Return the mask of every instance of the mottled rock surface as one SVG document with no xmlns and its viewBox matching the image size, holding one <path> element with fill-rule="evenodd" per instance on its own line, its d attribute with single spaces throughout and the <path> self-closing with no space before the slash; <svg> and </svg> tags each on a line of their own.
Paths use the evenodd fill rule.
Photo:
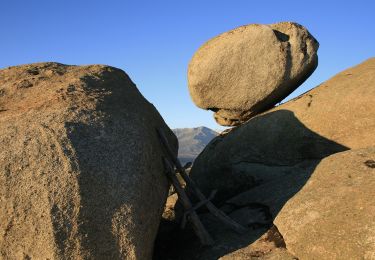
<svg viewBox="0 0 375 260">
<path fill-rule="evenodd" d="M 69 66 L 56 63 L 40 63 L 7 68 L 0 71 L 0 258 L 5 259 L 151 259 L 153 245 L 168 190 L 168 182 L 163 171 L 162 150 L 154 127 L 161 127 L 165 131 L 177 154 L 177 140 L 156 110 L 140 93 L 127 75 L 119 69 L 102 65 L 82 66 Z"/>
<path fill-rule="evenodd" d="M 375 146 L 364 149 L 348 151 L 332 155 L 322 160 L 316 168 L 303 188 L 289 200 L 278 214 L 274 222 L 283 236 L 287 249 L 302 259 L 375 259 L 375 199 L 375 153 Z"/>
<path fill-rule="evenodd" d="M 188 70 L 188 81 L 190 94 L 194 102 L 198 107 L 216 112 L 214 116 L 217 122 L 222 125 L 237 125 L 270 108 L 282 100 L 305 81 L 315 69 L 318 63 L 317 52 L 319 45 L 315 38 L 308 32 L 306 28 L 296 23 L 288 22 L 267 25 L 253 24 L 240 27 L 220 35 L 210 40 L 200 47 L 191 60 Z"/>
</svg>

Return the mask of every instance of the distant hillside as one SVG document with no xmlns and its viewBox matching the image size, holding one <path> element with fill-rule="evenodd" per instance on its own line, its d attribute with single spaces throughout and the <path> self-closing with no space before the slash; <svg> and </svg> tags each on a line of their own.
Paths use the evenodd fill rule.
<svg viewBox="0 0 375 260">
<path fill-rule="evenodd" d="M 178 155 L 183 165 L 187 162 L 192 162 L 212 139 L 218 135 L 218 133 L 206 127 L 199 127 L 195 128 L 181 128 L 173 129 L 173 131 L 177 137 L 179 141 L 179 153 Z"/>
</svg>

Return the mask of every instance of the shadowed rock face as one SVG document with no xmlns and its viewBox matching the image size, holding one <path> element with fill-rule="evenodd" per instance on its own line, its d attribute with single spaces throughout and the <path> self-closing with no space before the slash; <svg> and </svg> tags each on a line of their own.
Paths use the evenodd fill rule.
<svg viewBox="0 0 375 260">
<path fill-rule="evenodd" d="M 213 190 L 218 190 L 215 202 L 221 202 L 241 192 L 288 174 L 292 171 L 299 172 L 307 165 L 300 165 L 303 161 L 318 160 L 331 154 L 346 150 L 347 148 L 332 141 L 310 130 L 290 110 L 277 110 L 254 118 L 244 125 L 223 136 L 216 137 L 197 158 L 190 173 L 191 177 L 205 194 L 209 194 Z M 297 192 L 304 182 L 302 180 L 299 185 L 291 185 L 291 194 Z"/>
<path fill-rule="evenodd" d="M 299 86 L 310 76 L 317 66 L 318 62 L 317 52 L 319 45 L 313 36 L 302 26 L 296 23 L 284 22 L 275 24 L 267 25 L 252 24 L 240 27 L 220 35 L 206 42 L 194 55 L 189 65 L 188 74 L 189 91 L 193 100 L 198 107 L 215 111 L 214 117 L 219 124 L 227 126 L 238 125 L 252 117 L 272 107 L 283 99 Z"/>
<path fill-rule="evenodd" d="M 39 63 L 8 68 L 0 70 L 0 215 L 0 258 L 11 259 L 150 259 L 154 240 L 167 194 L 168 182 L 164 174 L 161 158 L 162 152 L 155 128 L 162 127 L 177 154 L 177 140 L 156 110 L 139 92 L 128 76 L 121 70 L 111 67 L 98 65 L 86 66 L 69 66 L 56 63 Z"/>
</svg>

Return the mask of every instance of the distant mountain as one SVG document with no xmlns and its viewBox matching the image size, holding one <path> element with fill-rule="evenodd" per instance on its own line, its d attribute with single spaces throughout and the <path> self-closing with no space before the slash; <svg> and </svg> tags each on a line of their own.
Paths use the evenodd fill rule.
<svg viewBox="0 0 375 260">
<path fill-rule="evenodd" d="M 198 127 L 196 128 L 181 128 L 173 129 L 173 131 L 177 137 L 179 141 L 179 151 L 178 156 L 182 164 L 189 162 L 193 162 L 194 160 L 205 147 L 212 139 L 219 134 L 213 130 L 206 127 Z"/>
</svg>

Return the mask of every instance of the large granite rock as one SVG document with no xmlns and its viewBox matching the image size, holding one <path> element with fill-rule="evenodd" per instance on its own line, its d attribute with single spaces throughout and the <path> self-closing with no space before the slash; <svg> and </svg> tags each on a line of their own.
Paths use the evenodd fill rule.
<svg viewBox="0 0 375 260">
<path fill-rule="evenodd" d="M 375 135 L 373 129 L 375 129 L 375 107 L 372 100 L 375 95 L 375 58 L 342 72 L 319 86 L 303 95 L 251 119 L 247 123 L 232 130 L 229 134 L 215 138 L 196 159 L 190 175 L 200 188 L 208 195 L 212 190 L 219 189 L 217 200 L 222 200 L 257 185 L 270 181 L 278 180 L 291 173 L 306 172 L 306 168 L 312 167 L 308 160 L 319 160 L 331 154 L 349 149 L 355 149 L 375 145 Z M 294 191 L 288 195 L 292 196 L 304 184 L 301 180 L 298 185 L 294 185 Z M 286 201 L 280 198 L 280 202 Z"/>
<path fill-rule="evenodd" d="M 160 127 L 164 129 L 177 154 L 177 140 L 156 110 L 139 92 L 128 76 L 121 70 L 106 66 L 68 66 L 56 63 L 41 63 L 7 68 L 0 71 L 0 258 L 5 259 L 151 259 L 154 241 L 168 190 L 168 182 L 163 171 L 162 152 L 155 128 Z"/>
<path fill-rule="evenodd" d="M 222 208 L 225 212 L 238 208 L 252 208 L 251 215 L 246 219 L 258 219 L 252 223 L 260 224 L 265 221 L 260 220 L 263 214 L 268 215 L 278 229 L 288 251 L 300 259 L 373 259 L 375 255 L 375 218 L 373 213 L 375 209 L 375 202 L 369 198 L 374 197 L 375 174 L 375 146 L 356 150 L 350 150 L 335 154 L 325 158 L 321 161 L 317 160 L 310 160 L 289 169 L 288 173 L 272 179 L 248 190 L 226 201 Z M 252 243 L 244 250 L 239 251 L 246 252 L 253 247 Z M 276 166 L 275 171 L 280 171 Z"/>
<path fill-rule="evenodd" d="M 375 147 L 344 152 L 329 156 L 320 162 L 302 189 L 286 203 L 274 221 L 282 235 L 289 251 L 293 253 L 300 259 L 375 259 L 375 199 L 375 153 Z"/>
<path fill-rule="evenodd" d="M 288 22 L 284 22 L 268 25 L 254 24 L 243 26 L 222 34 L 206 42 L 194 55 L 189 65 L 188 74 L 188 80 L 190 93 L 193 100 L 198 107 L 214 111 L 216 121 L 222 125 L 237 125 L 258 114 L 270 108 L 282 100 L 305 81 L 315 69 L 318 63 L 317 52 L 319 45 L 313 36 L 302 26 L 296 23 Z"/>
</svg>

